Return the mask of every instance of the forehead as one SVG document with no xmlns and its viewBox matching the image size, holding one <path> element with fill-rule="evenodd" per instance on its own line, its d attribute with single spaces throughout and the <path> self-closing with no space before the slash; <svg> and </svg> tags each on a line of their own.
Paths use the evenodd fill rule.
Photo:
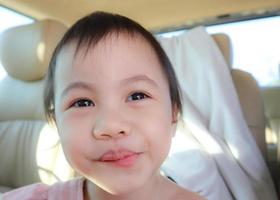
<svg viewBox="0 0 280 200">
<path fill-rule="evenodd" d="M 134 35 L 122 33 L 123 34 L 111 34 L 105 37 L 95 44 L 91 46 L 82 46 L 76 50 L 76 43 L 70 43 L 62 49 L 57 58 L 56 67 L 56 77 L 60 77 L 70 73 L 77 73 L 89 68 L 100 75 L 115 74 L 122 72 L 129 72 L 142 71 L 142 73 L 162 74 L 162 67 L 154 50 L 152 47 L 142 36 L 135 34 Z"/>
<path fill-rule="evenodd" d="M 103 54 L 104 56 L 104 51 L 113 51 L 117 48 L 121 47 L 125 49 L 138 47 L 136 50 L 140 48 L 146 50 L 147 54 L 151 54 L 157 57 L 156 53 L 154 49 L 147 39 L 139 33 L 119 32 L 111 32 L 100 38 L 97 36 L 92 36 L 95 38 L 90 38 L 83 40 L 77 44 L 79 39 L 75 39 L 63 45 L 60 51 L 57 56 L 56 63 L 63 61 L 65 56 L 70 57 L 74 60 L 80 59 L 80 57 L 85 57 L 89 54 Z"/>
</svg>

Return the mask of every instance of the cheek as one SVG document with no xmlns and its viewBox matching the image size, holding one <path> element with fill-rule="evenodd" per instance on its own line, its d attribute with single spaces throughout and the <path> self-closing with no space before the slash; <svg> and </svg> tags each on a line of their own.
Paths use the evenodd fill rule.
<svg viewBox="0 0 280 200">
<path fill-rule="evenodd" d="M 161 124 L 160 128 L 159 128 L 155 131 L 152 133 L 153 145 L 154 143 L 153 147 L 156 153 L 156 154 L 160 155 L 164 157 L 163 159 L 166 157 L 170 149 L 172 138 L 172 134 L 170 126 Z"/>
<path fill-rule="evenodd" d="M 80 158 L 82 153 L 87 151 L 86 148 L 90 145 L 85 144 L 89 141 L 88 127 L 86 121 L 82 118 L 76 117 L 72 117 L 65 115 L 61 115 L 58 121 L 57 120 L 57 125 L 61 143 L 63 148 L 64 153 L 68 161 L 71 163 L 79 158 Z"/>
<path fill-rule="evenodd" d="M 137 115 L 138 121 L 135 121 L 136 126 L 142 135 L 143 139 L 144 139 L 146 144 L 151 151 L 153 155 L 153 157 L 157 157 L 162 161 L 164 160 L 168 153 L 170 148 L 172 138 L 174 134 L 174 126 L 172 123 L 172 118 L 171 111 L 167 109 L 163 109 L 162 107 L 159 109 L 154 108 L 144 115 Z"/>
<path fill-rule="evenodd" d="M 81 114 L 68 111 L 70 112 L 66 112 L 58 116 L 57 124 L 59 133 L 63 139 L 65 136 L 65 138 L 70 139 L 70 138 L 77 139 L 84 134 L 89 132 L 91 127 L 90 122 L 89 116 L 90 115 L 81 113 Z"/>
</svg>

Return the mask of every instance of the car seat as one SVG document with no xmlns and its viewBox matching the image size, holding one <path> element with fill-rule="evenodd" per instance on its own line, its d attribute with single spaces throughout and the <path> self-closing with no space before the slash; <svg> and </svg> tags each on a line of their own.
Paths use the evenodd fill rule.
<svg viewBox="0 0 280 200">
<path fill-rule="evenodd" d="M 65 160 L 60 146 L 58 140 L 58 136 L 55 128 L 48 125 L 45 119 L 43 108 L 43 93 L 44 77 L 48 68 L 48 64 L 52 53 L 55 47 L 67 29 L 65 25 L 53 20 L 36 21 L 32 24 L 24 25 L 12 28 L 5 31 L 0 35 L 0 60 L 7 74 L 4 78 L 0 79 L 0 181 L 0 192 L 4 192 L 19 187 L 36 182 L 52 183 L 58 180 L 63 180 L 69 178 L 73 173 Z"/>
<path fill-rule="evenodd" d="M 266 131 L 268 146 L 268 152 L 269 158 L 268 156 L 269 165 L 271 169 L 273 176 L 273 178 L 277 186 L 277 190 L 280 191 L 279 189 L 280 185 L 279 178 L 280 156 L 280 142 L 279 138 L 280 134 L 280 82 L 277 83 L 279 84 L 275 83 L 261 88 L 262 97 L 263 97 L 265 107 L 266 125 Z"/>
<path fill-rule="evenodd" d="M 219 33 L 221 34 L 213 34 L 212 36 L 222 53 L 227 63 L 230 68 L 232 77 L 239 99 L 239 100 L 245 120 L 257 144 L 260 149 L 263 156 L 266 161 L 267 159 L 267 150 L 265 138 L 265 122 L 264 107 L 259 87 L 256 81 L 250 73 L 243 71 L 239 69 L 232 69 L 232 61 L 233 55 L 231 42 L 229 37 L 225 34 Z"/>
</svg>

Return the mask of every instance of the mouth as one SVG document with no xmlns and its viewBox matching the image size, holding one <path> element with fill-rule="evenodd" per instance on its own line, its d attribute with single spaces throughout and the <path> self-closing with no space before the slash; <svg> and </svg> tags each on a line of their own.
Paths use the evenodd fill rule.
<svg viewBox="0 0 280 200">
<path fill-rule="evenodd" d="M 120 149 L 116 151 L 111 150 L 105 153 L 100 157 L 99 161 L 107 164 L 111 164 L 116 166 L 118 167 L 122 167 L 127 168 L 133 166 L 137 159 L 140 154 L 140 153 L 135 152 L 125 149 Z"/>
</svg>

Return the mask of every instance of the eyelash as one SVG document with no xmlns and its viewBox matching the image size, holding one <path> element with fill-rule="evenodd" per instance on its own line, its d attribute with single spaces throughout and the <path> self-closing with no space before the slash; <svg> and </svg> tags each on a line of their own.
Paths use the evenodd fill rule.
<svg viewBox="0 0 280 200">
<path fill-rule="evenodd" d="M 71 107 L 77 108 L 84 107 L 95 106 L 94 102 L 88 99 L 81 99 L 77 100 L 73 103 L 69 106 Z M 83 105 L 80 104 L 84 103 L 83 104 Z"/>
<path fill-rule="evenodd" d="M 95 106 L 94 102 L 92 100 L 86 99 L 79 99 L 77 100 L 69 106 L 72 107 L 77 108 L 86 107 Z M 132 93 L 132 94 L 128 96 L 128 100 L 129 102 L 132 101 L 138 101 L 148 98 L 150 98 L 150 96 L 142 92 L 136 92 Z"/>
<path fill-rule="evenodd" d="M 148 98 L 150 98 L 150 96 L 142 92 L 136 92 L 132 93 L 130 96 L 129 94 L 128 101 L 137 101 L 142 100 Z"/>
</svg>

